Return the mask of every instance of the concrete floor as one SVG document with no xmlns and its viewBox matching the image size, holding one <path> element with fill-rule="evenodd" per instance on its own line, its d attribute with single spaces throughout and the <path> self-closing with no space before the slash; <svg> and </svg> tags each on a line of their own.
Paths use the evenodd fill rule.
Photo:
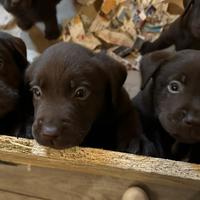
<svg viewBox="0 0 200 200">
<path fill-rule="evenodd" d="M 42 23 L 38 23 L 27 32 L 23 31 L 16 26 L 15 24 L 8 28 L 9 27 L 3 28 L 1 28 L 2 26 L 1 25 L 5 23 L 9 20 L 10 16 L 9 14 L 5 12 L 1 6 L 0 9 L 0 30 L 8 32 L 14 35 L 23 39 L 26 44 L 28 51 L 28 58 L 30 62 L 41 53 L 48 47 L 53 44 L 57 42 L 58 41 L 49 41 L 44 38 L 43 33 L 44 29 L 44 25 Z M 76 13 L 81 11 L 82 13 L 86 12 L 92 15 L 95 11 L 96 10 L 92 7 L 88 7 L 90 8 L 84 7 L 84 8 L 74 4 L 72 0 L 63 0 L 57 5 L 58 20 L 60 24 L 63 24 L 65 20 L 69 19 L 76 14 Z M 138 92 L 139 88 L 140 79 L 140 75 L 138 71 L 128 71 L 128 76 L 126 81 L 125 86 L 131 97 L 132 97 Z"/>
</svg>

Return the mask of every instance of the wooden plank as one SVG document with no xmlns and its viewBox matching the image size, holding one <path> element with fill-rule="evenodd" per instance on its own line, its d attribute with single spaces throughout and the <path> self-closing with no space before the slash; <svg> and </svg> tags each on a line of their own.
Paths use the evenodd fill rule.
<svg viewBox="0 0 200 200">
<path fill-rule="evenodd" d="M 0 190 L 0 199 L 3 200 L 45 200 L 43 199 L 34 197 L 28 196 L 22 194 L 11 192 L 13 191 L 8 191 Z"/>
<path fill-rule="evenodd" d="M 112 176 L 122 177 L 120 173 L 113 173 L 109 174 L 107 171 L 107 169 L 112 169 L 117 172 L 123 171 L 123 173 L 127 172 L 128 176 L 132 170 L 151 174 L 162 175 L 169 177 L 173 179 L 180 178 L 187 179 L 196 180 L 200 181 L 200 165 L 183 162 L 180 162 L 164 159 L 155 158 L 117 152 L 107 151 L 98 149 L 88 148 L 83 148 L 77 147 L 69 149 L 63 150 L 57 150 L 45 147 L 39 145 L 33 140 L 19 139 L 6 136 L 0 136 L 0 156 L 1 160 L 14 162 L 24 164 L 30 164 L 35 166 L 56 168 L 59 169 L 66 169 L 81 170 L 86 171 L 90 168 L 94 168 L 93 172 L 96 173 L 107 173 Z M 127 180 L 132 177 L 127 176 Z M 103 169 L 99 172 L 98 169 Z"/>
<path fill-rule="evenodd" d="M 89 200 L 116 200 L 120 200 L 122 195 L 125 191 L 130 185 L 145 185 L 145 188 L 147 188 L 148 193 L 153 200 L 173 200 L 177 199 L 186 200 L 194 200 L 195 196 L 199 197 L 199 193 L 198 189 L 188 188 L 187 185 L 174 185 L 173 182 L 168 182 L 170 183 L 164 185 L 160 184 L 159 179 L 152 177 L 151 181 L 142 174 L 138 174 L 133 180 L 129 180 L 121 178 L 116 178 L 108 176 L 95 175 L 86 173 L 70 171 L 36 167 L 32 167 L 27 170 L 27 167 L 22 165 L 18 166 L 5 166 L 7 167 L 0 166 L 0 188 L 4 190 L 8 190 L 17 193 L 24 194 L 24 196 L 37 196 L 38 198 L 50 200 L 56 200 L 60 199 L 67 200 L 78 200 L 82 199 Z"/>
<path fill-rule="evenodd" d="M 131 185 L 144 185 L 147 189 L 150 195 L 153 200 L 159 199 L 166 200 L 172 199 L 191 200 L 199 199 L 200 193 L 200 169 L 199 165 L 187 163 L 133 155 L 88 148 L 74 148 L 66 150 L 58 151 L 36 145 L 33 141 L 6 137 L 0 137 L 0 160 L 4 161 L 0 167 L 0 189 L 11 191 L 22 194 L 27 195 L 55 200 L 60 199 L 83 199 L 87 200 L 94 199 L 104 200 L 108 199 L 113 200 L 120 199 L 123 193 Z M 17 163 L 20 165 L 15 165 Z"/>
</svg>

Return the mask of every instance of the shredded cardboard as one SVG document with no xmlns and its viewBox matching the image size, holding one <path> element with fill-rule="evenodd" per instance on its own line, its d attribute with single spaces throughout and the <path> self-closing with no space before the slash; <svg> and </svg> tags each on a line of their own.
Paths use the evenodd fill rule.
<svg viewBox="0 0 200 200">
<path fill-rule="evenodd" d="M 138 70 L 138 64 L 140 56 L 139 51 L 144 41 L 153 41 L 158 38 L 163 29 L 175 20 L 179 15 L 182 9 L 183 12 L 182 0 L 174 1 L 176 0 L 102 0 L 102 4 L 91 21 L 87 16 L 87 13 L 80 13 L 84 17 L 80 17 L 79 13 L 67 23 L 65 24 L 63 38 L 64 41 L 72 41 L 82 45 L 94 51 L 98 51 L 102 49 L 107 49 L 109 55 L 115 59 L 126 65 L 127 69 L 133 69 Z M 85 5 L 92 4 L 98 1 L 86 0 L 76 0 L 80 3 Z M 126 59 L 128 55 L 130 59 Z M 117 49 L 117 52 L 112 49 Z"/>
<path fill-rule="evenodd" d="M 88 6 L 94 3 L 96 0 L 77 0 L 77 2 L 83 5 L 87 5 Z"/>
</svg>

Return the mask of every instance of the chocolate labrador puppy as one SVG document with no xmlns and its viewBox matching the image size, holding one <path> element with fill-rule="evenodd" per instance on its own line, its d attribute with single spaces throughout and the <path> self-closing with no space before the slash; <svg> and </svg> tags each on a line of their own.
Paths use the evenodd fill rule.
<svg viewBox="0 0 200 200">
<path fill-rule="evenodd" d="M 125 67 L 112 59 L 104 53 L 95 53 L 77 44 L 67 43 L 62 42 L 48 48 L 27 70 L 26 75 L 33 93 L 33 98 L 35 117 L 32 129 L 34 138 L 41 144 L 47 146 L 59 149 L 66 148 L 78 145 L 122 151 L 150 155 L 155 153 L 153 145 L 144 137 L 143 137 L 138 115 L 133 106 L 126 91 L 124 90 L 123 85 L 127 75 Z"/>
<path fill-rule="evenodd" d="M 194 151 L 200 144 L 200 92 L 199 88 L 200 80 L 200 51 L 196 50 L 184 50 L 177 52 L 171 52 L 166 50 L 162 50 L 147 54 L 143 57 L 141 63 L 142 85 L 142 90 L 133 100 L 134 104 L 138 109 L 140 113 L 145 133 L 148 139 L 153 142 L 157 148 L 160 157 L 184 160 L 186 156 L 190 162 L 200 162 L 200 157 L 198 151 Z"/>
<path fill-rule="evenodd" d="M 31 107 L 32 106 L 28 107 L 28 103 L 32 101 L 27 101 L 29 98 L 29 93 L 24 84 L 24 73 L 26 68 L 28 64 L 26 57 L 26 47 L 24 43 L 21 39 L 14 37 L 6 33 L 0 32 L 0 134 L 5 134 L 18 136 L 23 137 L 31 137 L 31 130 L 27 123 L 30 118 L 28 116 L 31 111 Z"/>
<path fill-rule="evenodd" d="M 200 1 L 198 0 L 184 0 L 184 4 L 185 10 L 183 14 L 176 20 L 165 30 L 161 33 L 160 37 L 152 43 L 148 41 L 143 44 L 141 50 L 140 49 L 141 54 L 145 54 L 156 50 L 160 50 L 168 47 L 175 44 L 176 50 L 191 49 L 195 49 L 199 50 L 200 48 Z"/>
<path fill-rule="evenodd" d="M 56 16 L 56 5 L 62 0 L 49 0 L 51 1 L 45 0 L 0 0 L 0 2 L 6 10 L 15 16 L 18 25 L 21 29 L 26 30 L 30 29 L 36 22 L 44 22 L 45 26 L 45 37 L 50 40 L 58 38 L 60 34 L 60 31 Z"/>
</svg>

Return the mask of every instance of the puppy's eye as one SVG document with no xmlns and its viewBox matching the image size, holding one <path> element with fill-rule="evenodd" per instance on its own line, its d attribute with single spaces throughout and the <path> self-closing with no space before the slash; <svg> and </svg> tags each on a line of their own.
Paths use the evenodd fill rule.
<svg viewBox="0 0 200 200">
<path fill-rule="evenodd" d="M 169 92 L 174 94 L 179 93 L 183 90 L 183 86 L 181 82 L 174 80 L 172 81 L 171 81 L 167 87 L 167 88 Z"/>
<path fill-rule="evenodd" d="M 83 87 L 80 87 L 75 90 L 75 94 L 74 97 L 80 99 L 80 100 L 84 100 L 90 95 L 90 91 L 85 87 L 81 86 Z"/>
<path fill-rule="evenodd" d="M 2 69 L 4 65 L 4 61 L 1 57 L 0 59 L 0 69 Z"/>
<path fill-rule="evenodd" d="M 33 86 L 31 90 L 32 90 L 33 94 L 35 99 L 40 99 L 41 95 L 42 95 L 42 91 L 41 91 L 40 87 L 37 86 Z"/>
</svg>

